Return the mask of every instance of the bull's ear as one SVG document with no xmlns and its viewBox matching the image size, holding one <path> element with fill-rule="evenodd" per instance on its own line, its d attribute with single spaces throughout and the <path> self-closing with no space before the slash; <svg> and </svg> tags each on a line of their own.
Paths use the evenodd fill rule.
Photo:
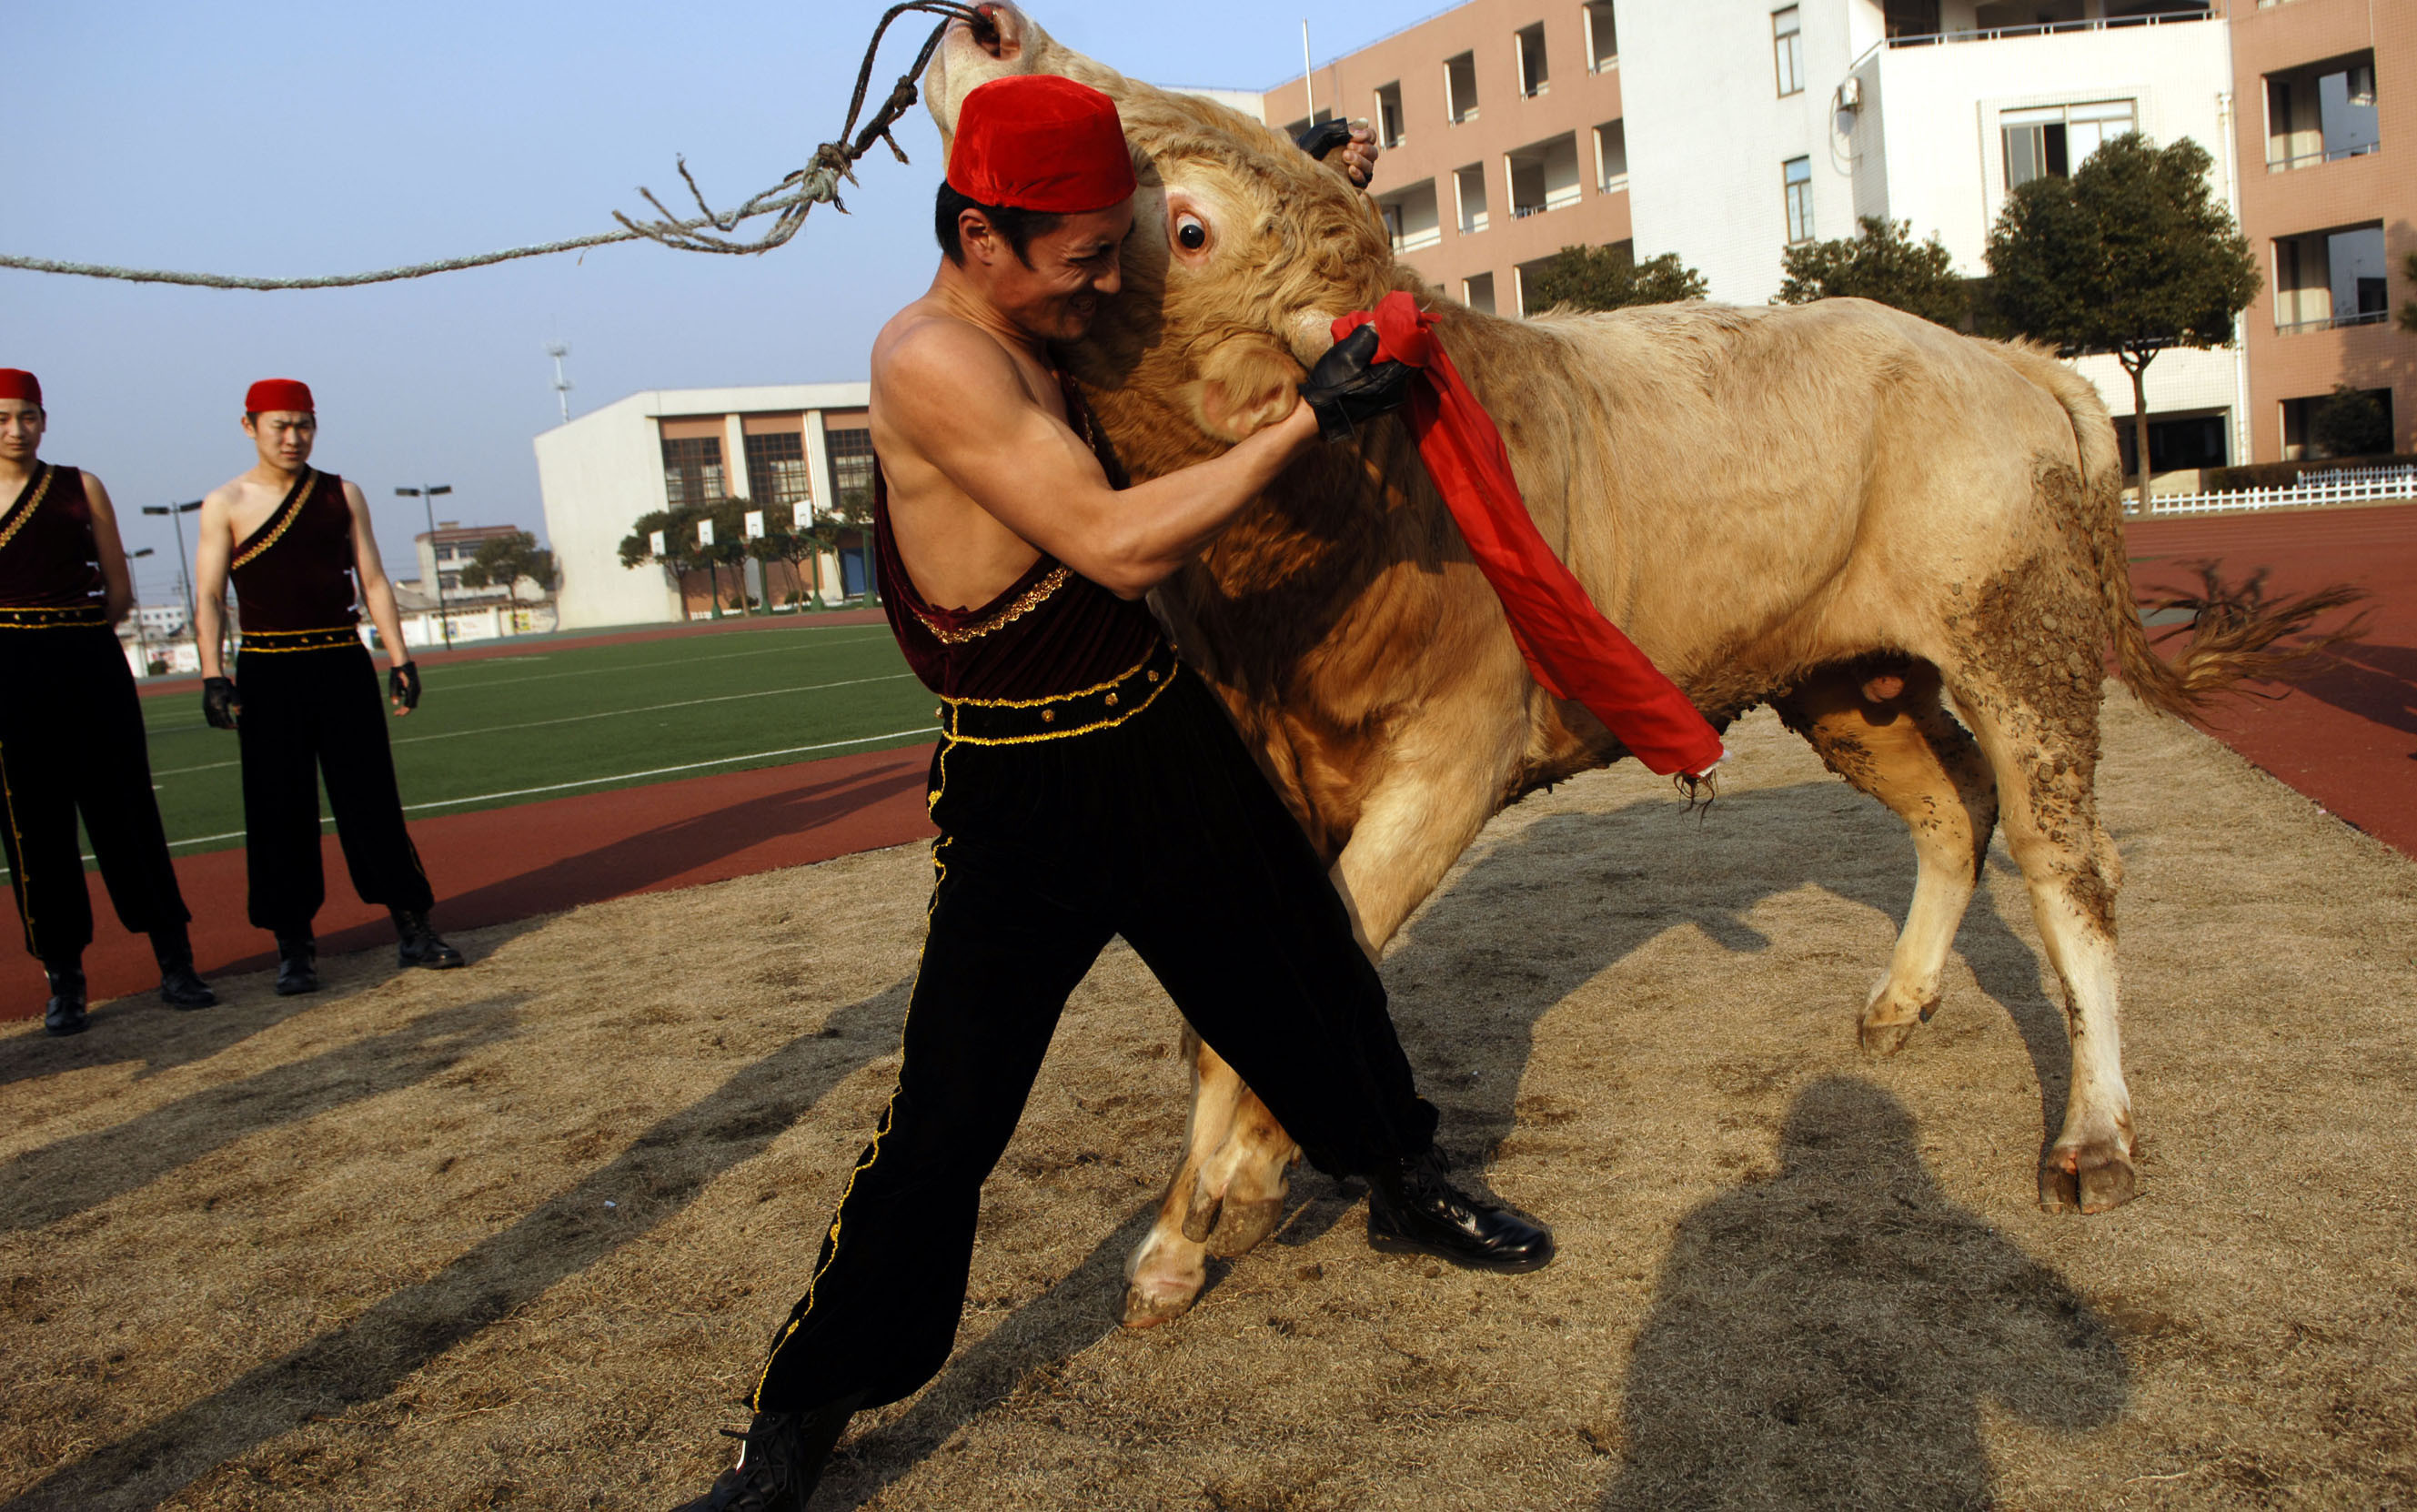
<svg viewBox="0 0 2417 1512">
<path fill-rule="evenodd" d="M 1274 344 L 1235 339 L 1219 345 L 1202 365 L 1200 379 L 1187 386 L 1186 392 L 1196 420 L 1209 435 L 1236 442 L 1286 416 L 1298 401 L 1297 389 L 1304 371 Z"/>
</svg>

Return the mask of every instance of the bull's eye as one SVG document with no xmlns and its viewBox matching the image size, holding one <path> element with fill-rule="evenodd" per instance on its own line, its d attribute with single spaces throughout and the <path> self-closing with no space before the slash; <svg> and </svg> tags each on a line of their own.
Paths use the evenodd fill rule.
<svg viewBox="0 0 2417 1512">
<path fill-rule="evenodd" d="M 1175 237 L 1178 245 L 1189 252 L 1198 252 L 1206 246 L 1208 238 L 1208 227 L 1194 216 L 1185 214 L 1178 217 Z"/>
</svg>

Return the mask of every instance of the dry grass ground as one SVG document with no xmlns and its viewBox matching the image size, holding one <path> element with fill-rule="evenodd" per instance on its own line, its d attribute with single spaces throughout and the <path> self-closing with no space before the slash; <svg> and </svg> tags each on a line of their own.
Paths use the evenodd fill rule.
<svg viewBox="0 0 2417 1512">
<path fill-rule="evenodd" d="M 1700 823 L 1634 768 L 1573 782 L 1500 817 L 1387 961 L 1400 1022 L 1452 1144 L 1498 1190 L 1558 1225 L 1560 1262 L 1522 1279 L 1476 1277 L 1367 1251 L 1358 1194 L 1303 1171 L 1286 1229 L 1228 1269 L 1184 1321 L 1143 1335 L 1115 1330 L 1120 1263 L 1174 1155 L 1183 1115 L 1171 1007 L 1120 948 L 1083 985 L 987 1202 L 959 1353 L 924 1396 L 858 1422 L 819 1507 L 1429 1507 L 2383 1505 L 2417 1503 L 2417 1048 L 2411 1046 L 2417 866 L 2342 827 L 2208 740 L 2113 696 L 2104 802 L 2131 872 L 2122 914 L 2130 1067 L 2146 1154 L 2140 1200 L 2089 1221 L 2034 1211 L 2032 1166 L 2064 1098 L 2065 1034 L 2002 850 L 1963 930 L 1944 1008 L 1894 1061 L 1860 1058 L 1852 1012 L 1883 961 L 1912 876 L 1904 832 L 1760 715 L 1742 727 L 1726 796 Z M 828 1207 L 886 1092 L 929 873 L 914 849 L 592 908 L 470 938 L 472 970 L 395 977 L 382 956 L 335 961 L 321 998 L 281 1002 L 254 977 L 205 1016 L 126 1003 L 70 1043 L 13 1025 L 0 1040 L 1 1493 L 7 1508 L 664 1507 L 709 1477 L 768 1333 L 799 1287 Z"/>
</svg>

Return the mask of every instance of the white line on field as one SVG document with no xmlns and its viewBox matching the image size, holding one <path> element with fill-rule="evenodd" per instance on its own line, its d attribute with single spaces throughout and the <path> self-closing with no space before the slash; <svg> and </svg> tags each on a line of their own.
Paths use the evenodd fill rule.
<svg viewBox="0 0 2417 1512">
<path fill-rule="evenodd" d="M 676 701 L 622 710 L 611 710 L 552 719 L 391 739 L 390 745 L 410 744 L 665 710 L 718 703 L 869 684 L 914 677 L 910 671 L 897 674 Z M 154 776 L 185 774 L 238 766 L 240 759 L 155 771 Z"/>
<path fill-rule="evenodd" d="M 416 812 L 673 774 L 724 765 L 826 751 L 914 736 L 935 736 L 935 727 L 920 726 L 912 729 L 735 756 L 546 786 L 404 805 L 405 812 Z M 244 832 L 228 832 L 169 842 L 171 849 L 243 837 Z M 320 820 L 323 826 L 333 821 L 324 815 Z"/>
<path fill-rule="evenodd" d="M 596 667 L 534 674 L 524 677 L 463 681 L 454 677 L 444 678 L 434 685 L 449 684 L 454 692 L 490 689 L 532 681 L 616 673 L 633 673 L 682 666 L 697 663 L 795 652 L 806 649 L 785 645 L 708 655 L 664 658 L 615 666 Z M 840 645 L 889 639 L 888 631 L 874 634 L 848 637 L 822 644 Z M 450 670 L 441 666 L 432 670 L 442 673 Z M 833 629 L 872 627 L 829 627 Z"/>
</svg>

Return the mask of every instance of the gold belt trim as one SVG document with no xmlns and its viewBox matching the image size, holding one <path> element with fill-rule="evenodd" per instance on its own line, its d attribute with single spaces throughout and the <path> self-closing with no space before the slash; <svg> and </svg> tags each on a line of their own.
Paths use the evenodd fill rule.
<svg viewBox="0 0 2417 1512">
<path fill-rule="evenodd" d="M 0 607 L 0 629 L 36 629 L 81 627 L 106 628 L 109 623 L 103 605 L 94 603 L 82 605 L 32 607 Z"/>
<path fill-rule="evenodd" d="M 335 649 L 362 646 L 357 625 L 297 631 L 250 631 L 242 634 L 237 647 L 240 652 L 287 652 Z"/>
<path fill-rule="evenodd" d="M 1067 738 L 1117 725 L 1143 711 L 1171 684 L 1180 666 L 1171 647 L 1162 641 L 1142 660 L 1117 677 L 1077 692 L 1029 700 L 946 698 L 935 712 L 947 741 L 974 745 L 1008 745 Z"/>
</svg>

